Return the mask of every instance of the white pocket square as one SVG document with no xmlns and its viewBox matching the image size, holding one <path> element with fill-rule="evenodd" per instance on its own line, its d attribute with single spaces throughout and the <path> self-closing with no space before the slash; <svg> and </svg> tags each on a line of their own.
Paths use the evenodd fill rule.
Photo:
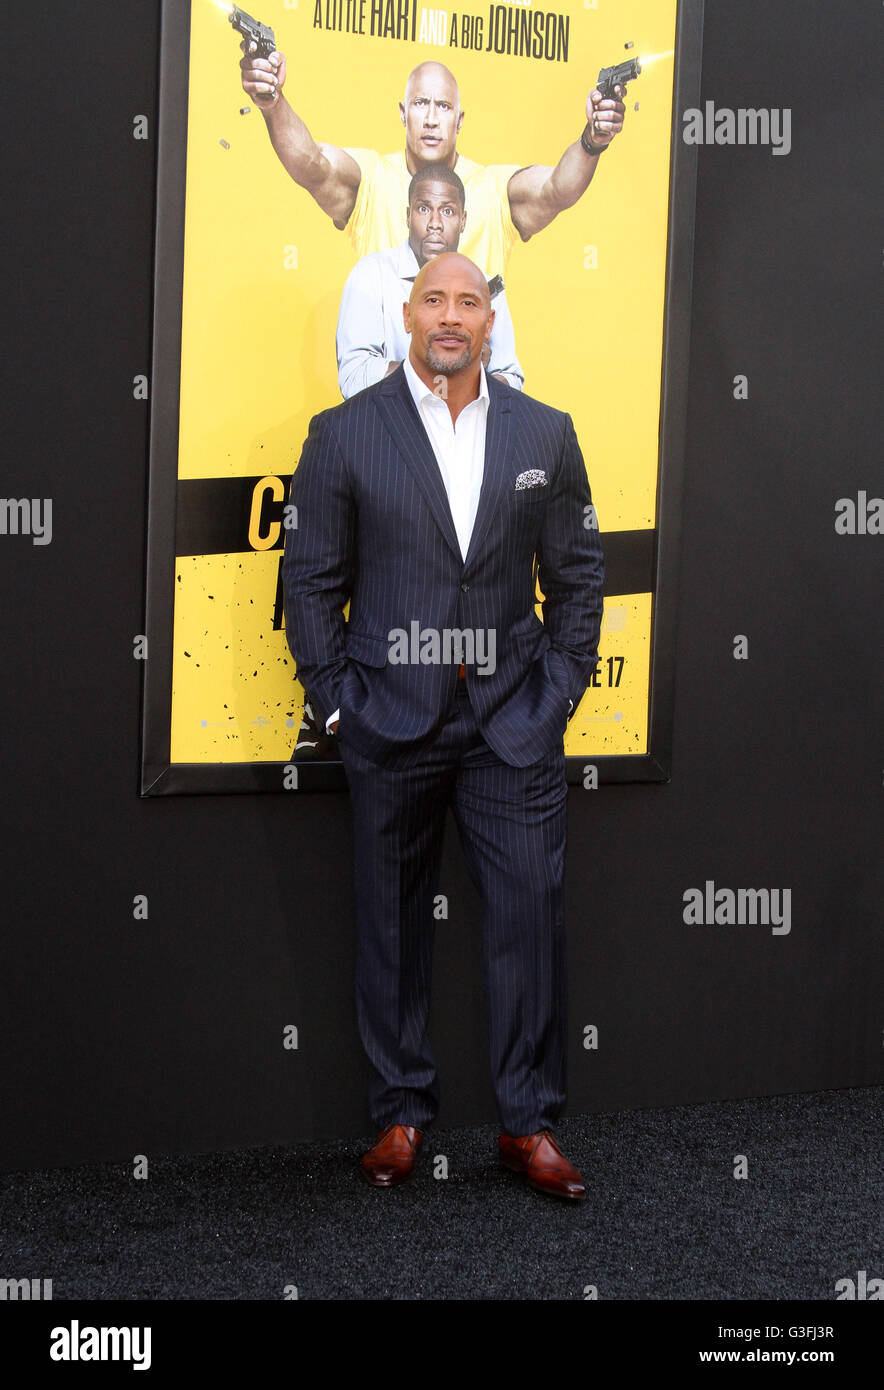
<svg viewBox="0 0 884 1390">
<path fill-rule="evenodd" d="M 545 486 L 549 485 L 545 470 L 533 469 L 521 473 L 517 478 L 515 484 L 515 490 L 522 490 Z"/>
</svg>

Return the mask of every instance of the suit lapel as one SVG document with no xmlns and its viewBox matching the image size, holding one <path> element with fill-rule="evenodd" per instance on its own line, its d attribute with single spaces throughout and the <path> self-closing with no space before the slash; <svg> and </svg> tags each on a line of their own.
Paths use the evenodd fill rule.
<svg viewBox="0 0 884 1390">
<path fill-rule="evenodd" d="M 376 397 L 376 402 L 396 445 L 412 473 L 443 536 L 459 561 L 461 557 L 460 547 L 440 469 L 410 392 L 404 371 L 401 367 L 383 381 Z"/>
<path fill-rule="evenodd" d="M 446 491 L 438 463 L 414 403 L 403 369 L 399 369 L 382 382 L 376 401 L 396 445 L 413 474 L 442 534 L 458 560 L 466 565 L 474 558 L 499 507 L 508 477 L 506 466 L 510 437 L 510 390 L 487 374 L 489 401 L 487 412 L 483 477 L 477 511 L 466 559 L 463 561 Z"/>
<path fill-rule="evenodd" d="M 465 562 L 466 566 L 474 559 L 484 539 L 492 519 L 498 512 L 507 483 L 508 475 L 506 466 L 510 439 L 510 388 L 498 383 L 491 375 L 486 374 L 489 396 L 487 414 L 483 478 L 477 512 Z"/>
</svg>

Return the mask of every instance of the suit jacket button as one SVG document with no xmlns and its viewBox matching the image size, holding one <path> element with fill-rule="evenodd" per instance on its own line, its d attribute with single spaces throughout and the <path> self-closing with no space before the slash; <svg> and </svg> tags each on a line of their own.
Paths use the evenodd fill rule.
<svg viewBox="0 0 884 1390">
<path fill-rule="evenodd" d="M 470 586 L 466 583 L 462 583 L 460 587 L 463 592 L 468 592 Z"/>
</svg>

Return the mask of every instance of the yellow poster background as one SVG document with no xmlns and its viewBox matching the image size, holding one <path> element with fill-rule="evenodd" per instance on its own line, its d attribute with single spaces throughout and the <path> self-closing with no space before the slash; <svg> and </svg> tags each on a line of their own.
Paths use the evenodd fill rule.
<svg viewBox="0 0 884 1390">
<path fill-rule="evenodd" d="M 583 452 L 602 534 L 654 527 L 656 500 L 676 0 L 581 0 L 555 9 L 570 18 L 568 63 L 338 32 L 314 26 L 315 4 L 262 0 L 255 16 L 272 27 L 287 62 L 286 96 L 318 141 L 396 152 L 404 145 L 398 107 L 410 69 L 427 57 L 446 63 L 457 78 L 465 117 L 457 150 L 479 163 L 554 164 L 585 126 L 585 102 L 600 69 L 636 55 L 644 69 L 627 93 L 625 123 L 580 201 L 527 243 L 517 242 L 503 274 L 528 394 L 571 413 Z M 179 436 L 179 479 L 282 477 L 293 472 L 313 414 L 340 401 L 334 343 L 341 289 L 355 258 L 349 240 L 286 173 L 271 147 L 263 116 L 241 89 L 238 37 L 217 0 L 192 0 Z M 171 762 L 287 761 L 294 746 L 303 700 L 283 631 L 272 629 L 280 551 L 251 550 L 227 555 L 179 556 L 176 562 Z M 581 756 L 646 753 L 652 594 L 606 596 L 598 673 L 567 730 L 565 752 Z M 475 4 L 454 13 L 484 14 L 487 43 L 487 5 Z"/>
</svg>

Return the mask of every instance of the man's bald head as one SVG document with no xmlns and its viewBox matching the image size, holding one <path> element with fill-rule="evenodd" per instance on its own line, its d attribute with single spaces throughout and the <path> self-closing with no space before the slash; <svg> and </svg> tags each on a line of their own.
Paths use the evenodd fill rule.
<svg viewBox="0 0 884 1390">
<path fill-rule="evenodd" d="M 413 283 L 409 302 L 414 303 L 416 297 L 424 293 L 424 286 L 446 288 L 454 282 L 466 292 L 470 287 L 490 311 L 491 301 L 488 284 L 481 270 L 472 260 L 458 252 L 442 253 L 425 264 L 420 270 Z"/>
<path fill-rule="evenodd" d="M 406 104 L 410 94 L 416 89 L 432 88 L 437 91 L 445 88 L 453 98 L 458 110 L 460 105 L 459 90 L 455 77 L 448 67 L 436 60 L 427 60 L 417 65 L 410 73 L 406 82 L 405 97 Z"/>
<path fill-rule="evenodd" d="M 439 163 L 454 168 L 457 159 L 456 142 L 464 118 L 457 83 L 451 71 L 439 61 L 429 60 L 417 65 L 408 76 L 404 98 L 399 104 L 400 117 L 406 129 L 406 164 L 412 175 L 419 166 L 431 163 Z"/>
<path fill-rule="evenodd" d="M 483 348 L 489 341 L 494 318 L 488 286 L 482 272 L 474 262 L 457 252 L 446 252 L 427 261 L 414 280 L 410 297 L 403 309 L 404 325 L 411 338 L 410 358 L 416 370 L 426 380 L 434 374 L 478 381 Z"/>
</svg>

